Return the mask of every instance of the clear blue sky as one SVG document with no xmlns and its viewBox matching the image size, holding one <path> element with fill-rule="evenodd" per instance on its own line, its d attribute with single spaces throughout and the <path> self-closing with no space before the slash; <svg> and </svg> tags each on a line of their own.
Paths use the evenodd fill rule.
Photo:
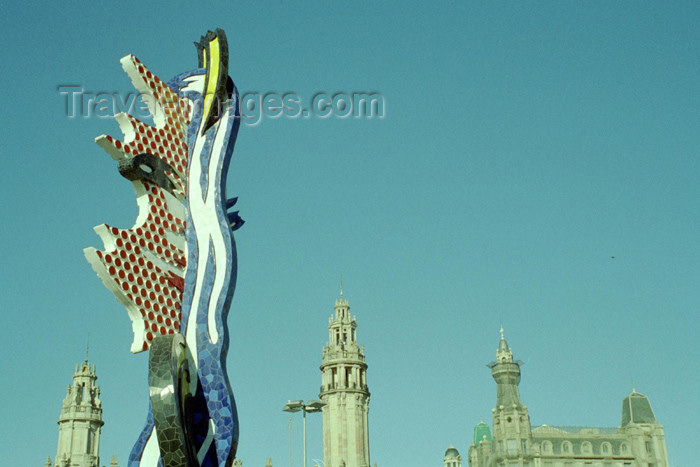
<svg viewBox="0 0 700 467">
<path fill-rule="evenodd" d="M 269 455 L 276 466 L 288 465 L 288 414 L 280 412 L 285 400 L 318 397 L 321 353 L 341 274 L 369 363 L 371 459 L 381 467 L 440 466 L 445 449 L 453 443 L 465 457 L 475 423 L 491 420 L 496 388 L 485 365 L 495 356 L 501 322 L 517 358 L 525 361 L 520 393 L 534 424 L 618 426 L 622 399 L 633 388 L 647 395 L 665 431 L 672 466 L 689 466 L 697 459 L 700 272 L 700 67 L 698 2 L 378 2 L 191 2 L 50 2 L 34 7 L 6 1 L 0 5 L 5 76 L 0 171 L 4 361 L 0 425 L 2 465 L 35 466 L 56 453 L 59 408 L 75 364 L 83 359 L 89 333 L 91 361 L 97 364 L 106 421 L 101 446 L 103 464 L 115 453 L 123 463 L 144 422 L 147 407 L 146 354 L 130 355 L 131 329 L 127 315 L 86 263 L 81 249 L 102 244 L 91 228 L 99 223 L 131 227 L 137 212 L 131 187 L 92 138 L 104 133 L 121 136 L 113 119 L 67 118 L 57 85 L 76 84 L 89 91 L 129 92 L 131 87 L 118 59 L 132 52 L 164 79 L 196 66 L 194 42 L 209 28 L 222 27 L 229 35 L 231 75 L 242 92 L 295 92 L 306 99 L 316 92 L 378 91 L 386 98 L 384 119 L 272 119 L 241 128 L 229 176 L 229 195 L 237 195 L 245 226 L 237 232 L 239 279 L 230 317 L 231 341 L 229 371 L 239 407 L 241 433 L 239 454 L 247 467 L 262 466 Z M 309 416 L 309 459 L 321 458 L 321 417 Z M 301 417 L 293 419 L 294 463 L 301 466 Z"/>
</svg>

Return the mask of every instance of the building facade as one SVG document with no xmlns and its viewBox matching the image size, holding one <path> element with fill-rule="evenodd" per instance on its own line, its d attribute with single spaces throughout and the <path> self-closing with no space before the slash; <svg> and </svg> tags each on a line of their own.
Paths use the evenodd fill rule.
<svg viewBox="0 0 700 467">
<path fill-rule="evenodd" d="M 621 425 L 617 427 L 531 426 L 528 409 L 521 401 L 518 388 L 522 362 L 515 360 L 501 330 L 501 335 L 496 360 L 488 365 L 497 386 L 497 406 L 493 410 L 493 435 L 483 421 L 476 427 L 468 458 L 470 467 L 669 467 L 663 428 L 657 421 L 647 397 L 634 391 L 623 399 Z"/>
<path fill-rule="evenodd" d="M 58 423 L 59 427 L 58 446 L 56 455 L 53 465 L 49 456 L 44 467 L 96 467 L 100 466 L 99 447 L 101 428 L 104 424 L 102 417 L 102 409 L 100 397 L 100 389 L 96 382 L 95 365 L 90 365 L 87 359 L 83 363 L 77 364 L 73 378 L 72 384 L 67 387 L 67 393 L 62 406 Z M 113 456 L 109 467 L 117 467 L 116 457 Z"/>
<path fill-rule="evenodd" d="M 370 467 L 368 416 L 370 395 L 366 378 L 367 366 L 365 362 L 364 347 L 358 346 L 356 333 L 357 323 L 355 317 L 350 315 L 348 301 L 344 298 L 341 290 L 340 298 L 335 302 L 334 315 L 329 318 L 329 339 L 323 350 L 322 363 L 320 367 L 322 374 L 322 381 L 319 398 L 326 404 L 322 409 L 323 425 L 323 459 L 324 467 Z"/>
</svg>

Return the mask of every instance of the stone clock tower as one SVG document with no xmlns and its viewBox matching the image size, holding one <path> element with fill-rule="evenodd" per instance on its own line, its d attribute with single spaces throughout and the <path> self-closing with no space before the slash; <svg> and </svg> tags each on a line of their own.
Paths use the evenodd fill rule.
<svg viewBox="0 0 700 467">
<path fill-rule="evenodd" d="M 66 397 L 63 402 L 60 416 L 58 421 L 59 429 L 58 447 L 54 467 L 74 466 L 85 467 L 98 467 L 100 462 L 99 453 L 100 432 L 103 425 L 100 395 L 100 389 L 96 382 L 95 365 L 90 365 L 86 359 L 83 363 L 77 365 L 73 379 L 73 384 L 68 386 Z"/>
<path fill-rule="evenodd" d="M 368 390 L 366 377 L 367 365 L 365 361 L 364 348 L 357 345 L 356 334 L 357 323 L 355 317 L 350 315 L 348 301 L 344 299 L 341 289 L 340 297 L 335 303 L 335 313 L 329 320 L 329 340 L 323 351 L 322 363 L 320 368 L 322 372 L 322 381 L 320 399 L 327 404 L 323 407 L 323 461 L 325 467 L 370 467 L 369 454 L 368 415 L 370 394 Z"/>
</svg>

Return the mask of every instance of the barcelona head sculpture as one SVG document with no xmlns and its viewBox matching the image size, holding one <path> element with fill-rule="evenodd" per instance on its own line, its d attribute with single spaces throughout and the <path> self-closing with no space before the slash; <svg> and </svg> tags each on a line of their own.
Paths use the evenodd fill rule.
<svg viewBox="0 0 700 467">
<path fill-rule="evenodd" d="M 122 229 L 103 224 L 94 228 L 104 244 L 104 250 L 85 248 L 85 256 L 105 285 L 126 309 L 133 328 L 132 352 L 149 352 L 149 383 L 150 407 L 145 426 L 130 454 L 129 467 L 166 466 L 230 466 L 235 458 L 238 436 L 238 423 L 235 403 L 226 371 L 228 343 L 227 316 L 236 281 L 236 254 L 233 232 L 243 224 L 237 212 L 229 212 L 237 200 L 225 197 L 227 172 L 239 125 L 238 93 L 228 73 L 228 48 L 224 31 L 209 32 L 197 42 L 198 68 L 177 75 L 166 83 L 154 75 L 132 54 L 121 59 L 122 67 L 146 102 L 153 119 L 153 127 L 123 113 L 115 116 L 124 136 L 122 141 L 104 135 L 95 140 L 117 163 L 120 174 L 132 182 L 140 211 L 133 227 Z"/>
</svg>

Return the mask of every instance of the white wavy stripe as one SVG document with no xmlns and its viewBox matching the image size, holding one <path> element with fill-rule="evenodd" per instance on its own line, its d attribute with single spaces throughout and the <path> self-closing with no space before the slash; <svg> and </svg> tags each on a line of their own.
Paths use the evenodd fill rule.
<svg viewBox="0 0 700 467">
<path fill-rule="evenodd" d="M 199 296 L 199 288 L 195 287 L 193 294 L 191 305 L 188 315 L 187 330 L 180 330 L 185 332 L 185 338 L 187 345 L 190 350 L 195 367 L 198 367 L 198 352 L 196 344 L 196 316 L 197 300 Z M 201 154 L 204 139 L 197 137 L 195 140 L 195 145 L 192 149 L 191 161 L 187 170 L 188 182 L 192 180 L 198 180 L 201 173 L 201 166 L 199 158 L 197 155 Z M 204 75 L 192 75 L 184 80 L 186 84 L 182 87 L 181 91 L 197 91 L 201 96 L 203 85 Z M 193 183 L 187 183 L 187 188 L 188 208 L 191 212 L 192 193 Z M 200 122 L 197 131 L 197 135 L 200 135 L 203 122 Z M 190 111 L 193 112 L 193 103 L 190 98 Z M 201 260 L 201 254 L 198 254 L 198 260 Z M 189 262 L 189 252 L 187 257 Z"/>
<path fill-rule="evenodd" d="M 193 293 L 190 309 L 188 313 L 188 320 L 185 338 L 188 346 L 192 354 L 193 361 L 198 367 L 198 352 L 196 340 L 196 315 L 199 299 L 201 292 L 201 282 L 200 272 L 203 268 L 202 263 L 206 264 L 206 260 L 199 249 L 197 257 L 198 262 L 196 282 Z M 204 143 L 204 138 L 196 138 L 188 174 L 188 202 L 190 213 L 195 212 L 194 205 L 197 201 L 193 190 L 200 186 L 198 183 L 192 183 L 193 180 L 199 180 L 202 168 L 199 156 L 202 151 L 202 147 Z M 191 228 L 194 228 L 194 215 L 191 220 L 192 224 Z M 199 200 L 201 205 L 201 191 L 200 193 Z M 201 130 L 201 124 L 197 131 Z"/>
<path fill-rule="evenodd" d="M 146 444 L 144 448 L 143 453 L 141 457 L 140 465 L 149 466 L 157 466 L 160 458 L 160 451 L 155 429 L 153 428 Z"/>
<path fill-rule="evenodd" d="M 211 341 L 214 345 L 218 342 L 219 336 L 216 324 L 216 314 L 218 306 L 227 278 L 227 263 L 230 259 L 227 254 L 226 240 L 222 232 L 221 221 L 216 214 L 216 207 L 218 199 L 217 192 L 220 188 L 220 183 L 211 183 L 218 182 L 221 159 L 225 157 L 224 145 L 229 135 L 227 130 L 231 111 L 226 110 L 218 125 L 217 131 L 212 148 L 212 153 L 216 158 L 212 157 L 209 166 L 209 178 L 207 199 L 211 200 L 212 218 L 215 222 L 212 226 L 211 238 L 214 246 L 216 273 L 209 302 L 208 319 L 208 328 Z"/>
<path fill-rule="evenodd" d="M 192 304 L 189 314 L 186 335 L 188 346 L 191 350 L 195 362 L 197 362 L 197 352 L 196 333 L 198 308 L 201 298 L 207 263 L 209 259 L 209 247 L 213 246 L 216 264 L 214 271 L 215 275 L 210 297 L 208 301 L 209 305 L 207 312 L 208 333 L 211 342 L 215 344 L 219 337 L 215 321 L 217 304 L 226 280 L 226 264 L 227 258 L 225 241 L 216 211 L 216 191 L 220 185 L 216 183 L 220 159 L 226 155 L 222 151 L 226 138 L 226 131 L 218 131 L 227 128 L 230 111 L 226 111 L 217 125 L 215 138 L 211 150 L 211 154 L 207 176 L 209 181 L 207 185 L 206 202 L 203 195 L 202 188 L 199 182 L 202 171 L 201 157 L 206 137 L 197 137 L 193 151 L 188 180 L 188 198 L 191 221 L 196 237 L 198 252 L 195 286 L 193 291 Z"/>
</svg>

